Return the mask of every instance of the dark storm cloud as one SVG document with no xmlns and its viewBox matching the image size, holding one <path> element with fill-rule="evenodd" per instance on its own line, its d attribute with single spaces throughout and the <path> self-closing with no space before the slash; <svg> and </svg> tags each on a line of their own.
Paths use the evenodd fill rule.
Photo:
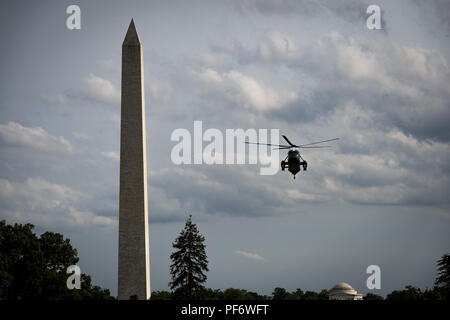
<svg viewBox="0 0 450 320">
<path fill-rule="evenodd" d="M 375 113 L 378 119 L 377 124 L 380 128 L 388 129 L 396 127 L 407 133 L 423 139 L 431 139 L 448 142 L 450 132 L 446 123 L 450 116 L 450 93 L 444 84 L 450 81 L 448 61 L 440 52 L 415 46 L 408 46 L 387 42 L 380 44 L 374 41 L 356 37 L 348 37 L 335 33 L 318 39 L 309 46 L 301 49 L 299 54 L 293 54 L 289 56 L 286 52 L 278 50 L 277 45 L 286 41 L 296 42 L 296 38 L 290 39 L 289 35 L 279 35 L 274 39 L 261 39 L 260 44 L 268 41 L 270 53 L 263 57 L 257 45 L 253 47 L 234 43 L 230 46 L 212 47 L 213 52 L 226 53 L 244 68 L 249 61 L 271 71 L 273 77 L 274 71 L 287 73 L 283 68 L 288 68 L 290 76 L 298 84 L 317 83 L 316 87 L 300 87 L 296 90 L 301 94 L 306 94 L 280 108 L 268 112 L 269 117 L 274 117 L 289 122 L 302 122 L 314 120 L 316 116 L 324 114 L 347 101 L 353 100 Z"/>
<path fill-rule="evenodd" d="M 320 92 L 314 92 L 312 97 L 307 100 L 298 100 L 292 103 L 279 110 L 271 111 L 268 117 L 274 117 L 289 123 L 301 123 L 314 121 L 319 116 L 325 116 L 330 111 L 337 107 L 342 101 L 342 99 L 338 92 L 332 90 L 328 91 L 324 90 Z"/>
<path fill-rule="evenodd" d="M 150 173 L 149 182 L 152 187 L 162 190 L 167 198 L 176 200 L 184 210 L 213 215 L 223 215 L 257 217 L 277 214 L 280 206 L 288 199 L 279 194 L 274 193 L 264 185 L 258 184 L 255 178 L 248 179 L 244 181 L 240 178 L 244 170 L 258 171 L 256 166 L 226 166 L 212 166 L 207 169 L 192 165 L 168 169 Z M 161 215 L 156 208 L 156 217 Z M 166 212 L 174 216 L 177 212 Z M 175 207 L 178 211 L 180 208 Z"/>
<path fill-rule="evenodd" d="M 216 54 L 222 54 L 229 55 L 236 58 L 238 64 L 249 64 L 256 63 L 261 59 L 256 48 L 253 49 L 245 47 L 241 42 L 236 39 L 234 39 L 232 43 L 224 45 L 223 43 L 213 43 L 210 47 L 212 52 Z"/>
<path fill-rule="evenodd" d="M 297 118 L 290 115 L 296 115 L 300 120 L 302 112 L 307 116 L 326 112 L 347 101 L 355 101 L 369 110 L 375 113 L 378 119 L 377 125 L 381 128 L 397 127 L 403 131 L 423 139 L 431 139 L 448 142 L 450 131 L 445 121 L 450 118 L 450 107 L 449 103 L 450 93 L 448 89 L 444 84 L 450 81 L 450 72 L 447 60 L 440 53 L 413 46 L 402 46 L 388 43 L 384 46 L 379 46 L 372 42 L 363 41 L 353 38 L 346 39 L 339 35 L 320 40 L 320 46 L 312 49 L 310 53 L 303 56 L 304 61 L 299 69 L 315 75 L 321 84 L 319 92 L 314 92 L 311 102 L 298 101 L 288 108 L 274 112 L 274 115 L 282 118 L 288 121 Z M 318 54 L 323 56 L 317 59 Z"/>
<path fill-rule="evenodd" d="M 239 2 L 240 9 L 250 12 L 255 9 L 260 12 L 266 14 L 278 14 L 282 15 L 293 14 L 298 14 L 311 17 L 325 15 L 330 12 L 350 22 L 358 22 L 365 21 L 366 12 L 367 6 L 371 4 L 367 1 L 349 0 L 342 1 L 322 0 L 267 0 L 263 1 L 251 0 Z"/>
<path fill-rule="evenodd" d="M 441 31 L 446 37 L 450 37 L 450 2 L 446 0 L 436 0 L 425 4 L 425 3 L 419 0 L 412 0 L 412 2 L 418 7 L 420 11 L 433 18 L 433 24 L 435 22 Z"/>
<path fill-rule="evenodd" d="M 63 105 L 70 103 L 72 104 L 85 105 L 86 102 L 91 103 L 102 104 L 117 107 L 120 105 L 120 91 L 119 87 L 109 80 L 91 73 L 83 79 L 78 80 L 83 84 L 80 89 L 70 88 L 66 89 L 65 91 L 60 93 L 44 94 L 41 95 L 41 99 L 49 103 Z"/>
<path fill-rule="evenodd" d="M 31 223 L 48 228 L 59 228 L 76 230 L 78 228 L 98 228 L 103 230 L 110 230 L 115 228 L 116 222 L 115 218 L 97 215 L 89 210 L 84 210 L 80 209 L 80 204 L 87 195 L 64 185 L 53 183 L 39 177 L 28 178 L 22 182 L 12 182 L 6 179 L 0 179 L 0 201 L 2 205 L 0 212 L 1 216 L 9 222 L 16 221 L 23 223 Z"/>
<path fill-rule="evenodd" d="M 369 1 L 353 0 L 334 1 L 332 0 L 266 0 L 262 1 L 254 0 L 247 0 L 245 1 L 239 1 L 236 6 L 240 12 L 248 14 L 256 12 L 267 15 L 277 15 L 281 16 L 292 15 L 299 15 L 303 19 L 313 19 L 319 17 L 327 19 L 331 16 L 354 26 L 365 26 L 368 17 L 367 10 L 368 6 L 375 4 Z M 382 28 L 381 32 L 387 35 L 387 22 L 385 18 L 385 11 L 383 5 L 381 5 Z"/>
</svg>

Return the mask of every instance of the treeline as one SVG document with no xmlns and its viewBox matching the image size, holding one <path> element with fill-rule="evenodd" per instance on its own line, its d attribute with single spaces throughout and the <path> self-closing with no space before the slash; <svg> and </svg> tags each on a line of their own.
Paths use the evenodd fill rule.
<svg viewBox="0 0 450 320">
<path fill-rule="evenodd" d="M 270 296 L 264 295 L 259 295 L 258 293 L 241 289 L 231 288 L 223 290 L 204 289 L 197 298 L 199 300 L 310 300 L 328 300 L 328 291 L 324 289 L 319 292 L 311 291 L 305 291 L 298 289 L 289 293 L 286 289 L 277 287 Z M 420 300 L 424 301 L 429 300 L 450 300 L 450 288 L 436 286 L 430 289 L 423 290 L 412 286 L 406 286 L 404 290 L 396 290 L 388 294 L 385 298 L 379 295 L 371 293 L 367 293 L 362 300 L 389 300 L 393 301 L 404 300 Z M 179 300 L 180 298 L 172 292 L 166 291 L 154 291 L 151 296 L 151 300 Z"/>
<path fill-rule="evenodd" d="M 198 299 L 203 300 L 328 300 L 328 290 L 323 290 L 319 293 L 312 291 L 303 292 L 300 288 L 292 292 L 287 292 L 286 289 L 277 287 L 274 290 L 271 296 L 261 295 L 255 292 L 249 291 L 243 289 L 231 288 L 226 289 L 223 291 L 219 289 L 214 290 L 209 288 L 203 289 L 198 296 Z M 151 298 L 153 300 L 180 300 L 176 293 L 167 291 L 153 291 Z"/>
</svg>

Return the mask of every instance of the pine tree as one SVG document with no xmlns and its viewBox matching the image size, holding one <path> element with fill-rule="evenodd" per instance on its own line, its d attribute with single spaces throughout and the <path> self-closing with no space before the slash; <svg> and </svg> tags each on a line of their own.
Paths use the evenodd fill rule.
<svg viewBox="0 0 450 320">
<path fill-rule="evenodd" d="M 443 287 L 450 288 L 450 254 L 444 254 L 441 258 L 437 263 L 437 267 L 438 273 L 435 283 L 438 286 Z"/>
<path fill-rule="evenodd" d="M 191 214 L 186 222 L 184 229 L 172 245 L 175 250 L 170 257 L 172 261 L 171 268 L 172 281 L 169 284 L 171 289 L 174 290 L 174 297 L 182 299 L 191 299 L 198 298 L 204 288 L 202 284 L 206 281 L 207 277 L 204 272 L 208 272 L 208 264 L 204 242 L 205 238 L 198 231 L 196 224 L 192 223 Z"/>
</svg>

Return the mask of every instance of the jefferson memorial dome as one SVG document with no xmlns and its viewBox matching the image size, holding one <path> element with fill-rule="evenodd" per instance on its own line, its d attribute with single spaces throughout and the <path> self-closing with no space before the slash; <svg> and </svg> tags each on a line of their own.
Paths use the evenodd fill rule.
<svg viewBox="0 0 450 320">
<path fill-rule="evenodd" d="M 362 300 L 362 294 L 358 294 L 357 291 L 352 288 L 349 284 L 344 282 L 341 282 L 337 284 L 330 290 L 329 291 L 329 299 L 332 300 Z"/>
</svg>

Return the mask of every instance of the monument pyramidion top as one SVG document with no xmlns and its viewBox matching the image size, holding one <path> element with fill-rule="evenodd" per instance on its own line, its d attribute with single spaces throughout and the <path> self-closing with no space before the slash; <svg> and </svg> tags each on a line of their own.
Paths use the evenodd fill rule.
<svg viewBox="0 0 450 320">
<path fill-rule="evenodd" d="M 139 46 L 141 43 L 139 36 L 134 23 L 134 22 L 133 18 L 130 23 L 129 27 L 124 40 L 122 46 Z"/>
</svg>

